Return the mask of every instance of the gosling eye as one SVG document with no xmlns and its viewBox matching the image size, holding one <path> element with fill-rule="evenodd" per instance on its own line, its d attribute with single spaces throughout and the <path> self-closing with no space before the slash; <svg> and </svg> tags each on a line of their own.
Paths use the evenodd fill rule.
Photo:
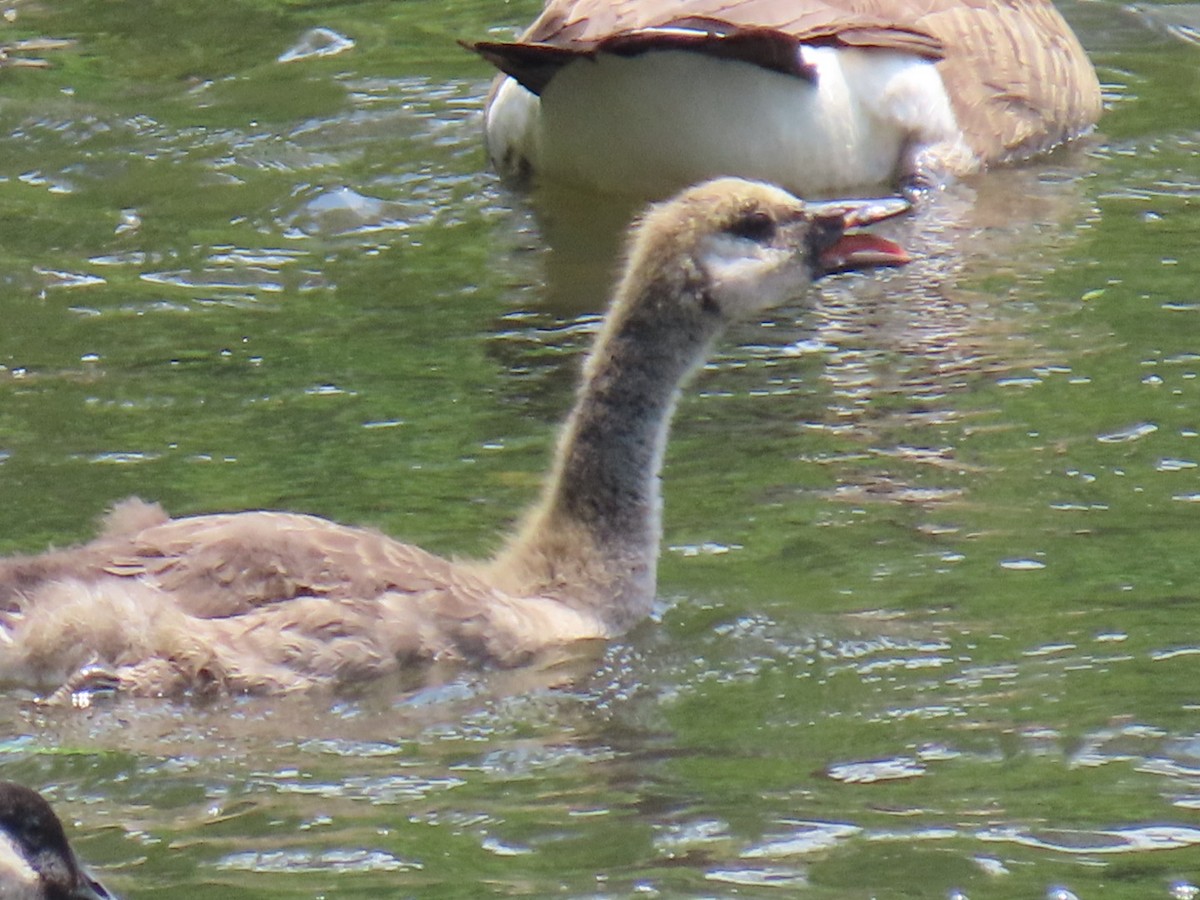
<svg viewBox="0 0 1200 900">
<path fill-rule="evenodd" d="M 727 227 L 726 231 L 736 237 L 762 243 L 767 241 L 774 237 L 776 230 L 776 223 L 768 214 L 760 210 L 756 210 L 742 214 Z"/>
</svg>

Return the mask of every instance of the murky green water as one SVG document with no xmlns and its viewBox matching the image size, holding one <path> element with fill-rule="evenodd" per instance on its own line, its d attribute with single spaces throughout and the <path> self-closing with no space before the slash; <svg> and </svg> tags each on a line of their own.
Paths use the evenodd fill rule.
<svg viewBox="0 0 1200 900">
<path fill-rule="evenodd" d="M 661 616 L 576 673 L 475 675 L 414 695 L 380 684 L 358 696 L 189 706 L 124 701 L 75 712 L 37 710 L 14 688 L 0 698 L 0 775 L 45 789 L 70 822 L 81 852 L 123 897 L 950 897 L 1190 898 L 1200 882 L 1200 562 L 1200 277 L 1200 51 L 1168 27 L 1187 7 L 1135 14 L 1104 1 L 1066 7 L 1099 65 L 1111 110 L 1086 150 L 963 185 L 895 232 L 923 258 L 903 271 L 828 280 L 811 304 L 737 330 L 683 403 L 669 457 Z M 0 69 L 0 549 L 11 552 L 82 539 L 110 501 L 136 492 L 180 513 L 247 507 L 291 508 L 380 527 L 444 553 L 485 554 L 533 491 L 595 316 L 607 240 L 576 231 L 564 210 L 544 222 L 484 170 L 479 115 L 489 73 L 453 43 L 530 20 L 537 3 L 110 2 L 18 3 L 0 38 L 72 37 L 73 47 L 42 52 L 51 69 Z M 321 26 L 356 42 L 338 55 L 304 55 L 302 37 Z M 586 209 L 590 223 L 625 213 Z"/>
</svg>

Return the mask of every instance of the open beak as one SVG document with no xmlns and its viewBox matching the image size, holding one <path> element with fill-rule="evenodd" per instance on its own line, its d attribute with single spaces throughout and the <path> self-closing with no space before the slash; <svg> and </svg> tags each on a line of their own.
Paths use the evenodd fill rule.
<svg viewBox="0 0 1200 900">
<path fill-rule="evenodd" d="M 899 198 L 882 198 L 865 200 L 844 200 L 808 205 L 813 221 L 812 236 L 814 257 L 822 274 L 883 266 L 897 266 L 911 262 L 911 256 L 896 242 L 870 233 L 847 230 L 864 227 L 902 214 L 912 208 L 908 202 Z"/>
</svg>

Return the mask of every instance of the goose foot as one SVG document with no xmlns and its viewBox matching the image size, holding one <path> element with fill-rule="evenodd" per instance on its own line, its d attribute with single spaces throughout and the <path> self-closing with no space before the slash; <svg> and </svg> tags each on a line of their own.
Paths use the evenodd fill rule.
<svg viewBox="0 0 1200 900">
<path fill-rule="evenodd" d="M 899 183 L 899 195 L 910 203 L 913 208 L 917 208 L 927 204 L 934 195 L 938 193 L 942 186 L 928 173 L 916 172 L 905 176 Z"/>
<path fill-rule="evenodd" d="M 117 693 L 122 687 L 122 679 L 115 671 L 99 665 L 89 665 L 72 674 L 66 682 L 49 695 L 38 702 L 42 705 L 51 706 L 70 706 L 76 708 L 89 708 L 97 694 L 109 695 Z"/>
</svg>

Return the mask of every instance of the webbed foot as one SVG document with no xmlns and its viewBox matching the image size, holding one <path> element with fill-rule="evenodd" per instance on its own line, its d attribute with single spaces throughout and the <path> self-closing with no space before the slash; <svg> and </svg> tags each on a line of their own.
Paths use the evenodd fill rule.
<svg viewBox="0 0 1200 900">
<path fill-rule="evenodd" d="M 114 694 L 122 688 L 121 677 L 114 670 L 98 665 L 90 665 L 77 670 L 57 689 L 38 702 L 42 705 L 53 706 L 69 706 L 82 709 L 90 707 L 96 695 L 100 694 L 109 695 Z"/>
</svg>

